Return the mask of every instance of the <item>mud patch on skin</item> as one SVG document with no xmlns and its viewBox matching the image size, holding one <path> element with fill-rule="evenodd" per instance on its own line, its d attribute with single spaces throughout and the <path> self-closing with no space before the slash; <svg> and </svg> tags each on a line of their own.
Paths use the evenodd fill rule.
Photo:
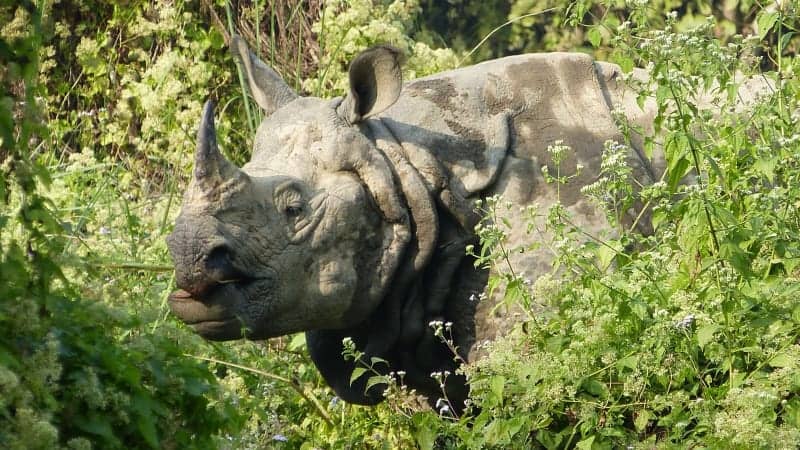
<svg viewBox="0 0 800 450">
<path fill-rule="evenodd" d="M 459 141 L 460 147 L 456 149 L 452 149 L 448 148 L 448 150 L 457 150 L 449 152 L 442 152 L 439 156 L 446 160 L 451 161 L 468 160 L 475 164 L 476 167 L 484 167 L 486 164 L 486 157 L 485 153 L 486 145 L 484 135 L 479 131 L 465 126 L 453 120 L 445 119 L 445 123 L 447 124 L 451 131 L 460 137 Z"/>
<path fill-rule="evenodd" d="M 511 86 L 508 81 L 501 77 L 493 74 L 488 74 L 486 84 L 483 90 L 483 97 L 484 97 L 488 114 L 493 116 L 498 114 L 512 112 L 516 107 L 514 100 L 514 94 Z"/>
<path fill-rule="evenodd" d="M 484 134 L 479 130 L 459 122 L 458 118 L 462 116 L 463 105 L 458 101 L 459 94 L 450 79 L 432 79 L 412 82 L 405 88 L 405 92 L 412 97 L 421 97 L 437 106 L 445 112 L 443 119 L 453 136 L 442 136 L 441 140 L 431 147 L 436 149 L 436 156 L 444 161 L 455 163 L 460 160 L 469 160 L 477 167 L 484 167 L 486 163 L 485 153 L 486 141 Z"/>
<path fill-rule="evenodd" d="M 421 80 L 414 82 L 405 87 L 405 92 L 412 97 L 421 97 L 426 99 L 443 109 L 455 112 L 453 99 L 457 97 L 457 93 L 453 84 L 449 79 L 432 79 L 430 80 Z"/>
</svg>

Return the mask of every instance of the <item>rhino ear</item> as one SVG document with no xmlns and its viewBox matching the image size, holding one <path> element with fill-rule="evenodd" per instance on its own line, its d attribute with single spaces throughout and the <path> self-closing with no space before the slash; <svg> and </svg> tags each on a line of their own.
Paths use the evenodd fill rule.
<svg viewBox="0 0 800 450">
<path fill-rule="evenodd" d="M 298 94 L 293 91 L 276 72 L 259 59 L 249 48 L 244 40 L 239 35 L 233 34 L 231 40 L 231 50 L 234 57 L 240 61 L 244 67 L 247 79 L 251 93 L 255 100 L 267 115 L 272 114 L 275 110 L 297 98 Z"/>
<path fill-rule="evenodd" d="M 357 123 L 366 118 L 380 113 L 392 105 L 399 97 L 402 85 L 401 63 L 402 55 L 398 49 L 388 46 L 378 46 L 369 49 L 358 55 L 352 62 L 349 69 L 350 92 L 337 109 L 338 113 L 351 123 Z"/>
</svg>

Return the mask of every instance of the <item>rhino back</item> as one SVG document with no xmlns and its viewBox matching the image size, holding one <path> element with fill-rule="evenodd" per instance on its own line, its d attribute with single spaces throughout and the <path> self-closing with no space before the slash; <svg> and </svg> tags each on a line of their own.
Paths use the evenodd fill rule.
<svg viewBox="0 0 800 450">
<path fill-rule="evenodd" d="M 586 168 L 570 187 L 561 190 L 561 201 L 569 205 L 581 200 L 580 187 L 593 181 L 599 170 L 604 142 L 608 140 L 624 141 L 611 116 L 608 96 L 598 79 L 598 71 L 589 55 L 570 53 L 546 53 L 514 56 L 485 62 L 474 66 L 441 73 L 409 82 L 395 105 L 382 114 L 382 120 L 392 129 L 398 140 L 430 153 L 446 167 L 467 196 L 488 191 L 508 191 L 508 182 L 523 178 L 528 181 L 527 186 L 515 186 L 510 193 L 513 200 L 526 203 L 551 194 L 533 189 L 542 178 L 540 169 L 545 164 L 553 174 L 556 168 L 546 149 L 556 141 L 562 141 L 574 150 L 571 157 L 561 163 L 561 174 L 573 175 L 578 164 Z M 635 168 L 643 176 L 650 177 L 649 171 L 636 155 L 632 155 Z M 509 157 L 524 161 L 513 164 L 513 174 L 501 175 Z"/>
<path fill-rule="evenodd" d="M 558 201 L 568 210 L 574 223 L 599 238 L 610 238 L 614 231 L 603 212 L 581 193 L 581 188 L 596 181 L 599 175 L 605 141 L 625 142 L 613 119 L 610 106 L 622 89 L 616 85 L 612 94 L 603 76 L 614 66 L 598 67 L 588 55 L 569 53 L 551 53 L 513 56 L 408 82 L 398 102 L 380 118 L 389 126 L 408 152 L 426 152 L 445 168 L 450 189 L 470 199 L 499 194 L 519 205 L 538 204 L 541 212 L 536 222 L 536 229 L 545 230 L 545 209 Z M 477 343 L 501 334 L 517 321 L 513 314 L 498 316 L 491 313 L 493 302 L 483 302 L 479 307 L 475 319 Z M 533 280 L 552 271 L 553 253 L 544 244 L 540 248 L 512 255 L 514 267 L 524 268 L 527 277 Z M 526 217 L 516 209 L 507 212 L 513 225 L 508 241 L 519 244 L 535 241 L 547 242 L 550 237 L 546 232 L 534 235 L 527 234 Z M 652 183 L 652 171 L 637 151 L 631 150 L 628 160 L 634 176 L 644 184 Z M 547 148 L 560 140 L 573 150 L 556 166 Z M 547 184 L 541 170 L 545 165 L 550 174 L 572 177 L 566 185 Z M 480 355 L 473 347 L 472 359 Z M 631 210 L 631 223 L 637 214 Z"/>
</svg>

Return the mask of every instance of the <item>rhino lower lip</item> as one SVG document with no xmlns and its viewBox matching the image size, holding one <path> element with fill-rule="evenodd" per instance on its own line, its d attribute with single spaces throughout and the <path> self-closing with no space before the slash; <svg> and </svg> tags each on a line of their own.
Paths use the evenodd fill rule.
<svg viewBox="0 0 800 450">
<path fill-rule="evenodd" d="M 190 325 L 195 325 L 203 323 L 226 323 L 236 318 L 233 315 L 223 314 L 224 309 L 219 308 L 219 306 L 210 306 L 199 300 L 193 298 L 191 294 L 183 290 L 180 290 L 173 293 L 169 296 L 170 307 L 175 315 L 179 317 L 184 322 Z"/>
<path fill-rule="evenodd" d="M 198 292 L 183 289 L 179 289 L 173 292 L 168 296 L 170 307 L 175 315 L 188 324 L 192 325 L 207 322 L 229 322 L 237 319 L 232 315 L 223 313 L 231 306 L 230 302 L 244 289 L 254 283 L 264 279 L 252 277 L 242 277 L 238 278 L 215 281 Z"/>
</svg>

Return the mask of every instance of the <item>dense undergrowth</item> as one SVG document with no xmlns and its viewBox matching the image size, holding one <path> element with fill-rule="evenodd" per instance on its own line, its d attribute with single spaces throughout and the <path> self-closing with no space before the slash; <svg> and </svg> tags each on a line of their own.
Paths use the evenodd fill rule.
<svg viewBox="0 0 800 450">
<path fill-rule="evenodd" d="M 0 8 L 0 421 L 0 448 L 562 448 L 796 448 L 800 440 L 800 308 L 797 304 L 800 227 L 800 74 L 797 6 L 791 2 L 457 1 L 446 2 L 386 1 L 317 2 L 119 1 L 75 0 L 1 3 Z M 658 137 L 647 149 L 663 144 L 669 170 L 661 183 L 636 190 L 618 153 L 629 143 L 608 143 L 604 175 L 585 193 L 607 207 L 612 223 L 621 208 L 644 203 L 653 208 L 654 235 L 642 238 L 621 226 L 615 240 L 591 240 L 571 226 L 563 208 L 525 210 L 532 216 L 544 215 L 554 242 L 536 242 L 537 229 L 525 245 L 548 245 L 558 257 L 553 274 L 530 282 L 504 263 L 506 229 L 501 218 L 510 205 L 494 197 L 481 203 L 489 219 L 478 228 L 485 251 L 477 263 L 495 267 L 509 302 L 532 313 L 508 338 L 493 344 L 491 356 L 465 369 L 472 382 L 471 408 L 462 418 L 421 407 L 401 389 L 388 389 L 388 401 L 375 409 L 343 404 L 327 389 L 305 353 L 302 335 L 267 342 L 207 343 L 169 316 L 165 298 L 174 285 L 164 237 L 170 230 L 188 176 L 201 103 L 210 96 L 220 100 L 219 135 L 227 155 L 239 163 L 247 159 L 258 112 L 240 91 L 235 67 L 224 46 L 232 27 L 238 29 L 299 90 L 326 97 L 343 92 L 347 62 L 362 48 L 387 41 L 407 53 L 406 77 L 414 77 L 521 50 L 583 50 L 628 67 L 648 67 L 653 77 L 640 91 L 662 104 Z M 772 68 L 775 92 L 741 111 L 733 107 L 742 75 Z M 694 94 L 702 87 L 718 90 L 719 103 L 704 107 Z"/>
</svg>

